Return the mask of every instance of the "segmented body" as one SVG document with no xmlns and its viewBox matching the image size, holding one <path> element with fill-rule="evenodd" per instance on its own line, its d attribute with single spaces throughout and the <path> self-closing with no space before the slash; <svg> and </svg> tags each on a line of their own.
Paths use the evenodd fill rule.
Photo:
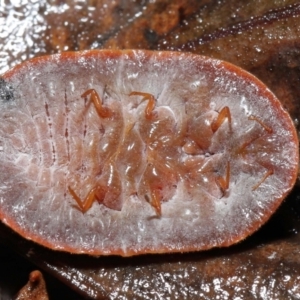
<svg viewBox="0 0 300 300">
<path fill-rule="evenodd" d="M 0 175 L 1 219 L 23 235 L 49 247 L 77 253 L 135 255 L 133 254 L 202 250 L 217 246 L 227 246 L 244 238 L 266 221 L 291 189 L 296 179 L 298 160 L 298 140 L 292 121 L 273 94 L 253 76 L 227 63 L 195 55 L 168 52 L 128 51 L 107 51 L 62 54 L 30 61 L 4 74 L 5 88 L 11 96 L 2 100 L 0 116 L 3 121 L 0 126 L 1 138 L 0 166 L 8 171 Z"/>
</svg>

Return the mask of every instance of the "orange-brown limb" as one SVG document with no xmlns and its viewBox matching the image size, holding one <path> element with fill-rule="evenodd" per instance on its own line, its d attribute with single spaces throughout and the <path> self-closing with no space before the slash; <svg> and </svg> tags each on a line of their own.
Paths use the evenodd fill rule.
<svg viewBox="0 0 300 300">
<path fill-rule="evenodd" d="M 247 118 L 250 120 L 252 120 L 258 122 L 268 133 L 272 133 L 273 132 L 272 128 L 268 126 L 264 123 L 258 118 L 252 115 Z"/>
<path fill-rule="evenodd" d="M 103 106 L 102 101 L 95 89 L 89 89 L 80 96 L 84 98 L 90 95 L 90 101 L 92 101 L 98 114 L 100 117 L 101 118 L 107 118 L 111 117 L 112 113 L 110 109 L 106 107 Z"/>
<path fill-rule="evenodd" d="M 258 137 L 254 137 L 248 141 L 244 142 L 240 148 L 238 150 L 237 148 L 236 154 L 238 155 L 242 155 L 244 158 L 247 153 L 247 149 L 246 148 L 257 139 L 258 139 Z"/>
<path fill-rule="evenodd" d="M 230 110 L 228 106 L 224 106 L 219 113 L 218 117 L 211 123 L 211 128 L 213 132 L 216 132 L 223 123 L 227 117 L 228 120 L 228 123 L 230 131 L 232 131 L 231 120 L 231 115 Z"/>
<path fill-rule="evenodd" d="M 274 173 L 273 169 L 269 168 L 271 169 L 268 169 L 266 173 L 263 177 L 256 185 L 252 187 L 252 191 L 255 191 L 268 177 Z"/>
<path fill-rule="evenodd" d="M 216 182 L 220 188 L 223 194 L 229 187 L 230 177 L 230 162 L 227 162 L 226 173 L 224 177 L 218 177 L 216 178 Z"/>
<path fill-rule="evenodd" d="M 142 101 L 148 100 L 149 101 L 146 107 L 145 111 L 146 119 L 151 120 L 152 116 L 153 116 L 153 112 L 155 105 L 156 102 L 154 97 L 153 95 L 148 93 L 140 92 L 139 92 L 134 91 L 130 93 L 129 96 L 141 96 L 143 97 Z"/>
<path fill-rule="evenodd" d="M 145 197 L 147 201 L 150 205 L 154 208 L 157 215 L 157 216 L 161 216 L 161 208 L 160 195 L 159 191 L 160 190 L 154 189 L 152 190 L 151 191 L 151 198 L 149 199 L 150 198 L 146 195 Z"/>
<path fill-rule="evenodd" d="M 97 198 L 96 197 L 96 187 L 91 189 L 85 199 L 82 201 L 70 186 L 68 189 L 70 193 L 76 202 L 78 206 L 78 209 L 83 213 L 84 213 L 90 209 L 93 203 Z"/>
</svg>

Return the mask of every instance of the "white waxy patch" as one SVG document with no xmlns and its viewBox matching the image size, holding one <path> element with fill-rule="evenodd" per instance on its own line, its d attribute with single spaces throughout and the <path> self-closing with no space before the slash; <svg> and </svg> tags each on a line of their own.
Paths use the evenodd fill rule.
<svg viewBox="0 0 300 300">
<path fill-rule="evenodd" d="M 53 249 L 96 255 L 116 254 L 126 256 L 148 253 L 177 252 L 200 250 L 230 245 L 239 241 L 255 231 L 268 219 L 291 189 L 296 179 L 298 163 L 298 140 L 292 121 L 273 94 L 252 75 L 227 63 L 187 53 L 103 50 L 68 53 L 31 60 L 4 74 L 0 82 L 0 121 L 0 219 L 23 236 Z M 95 190 L 92 206 L 84 214 L 79 210 L 70 187 L 82 201 Z M 82 96 L 88 89 L 94 89 L 99 96 L 100 104 L 113 114 L 101 117 L 90 95 Z M 154 107 L 146 115 L 151 103 L 149 96 L 154 96 Z"/>
</svg>

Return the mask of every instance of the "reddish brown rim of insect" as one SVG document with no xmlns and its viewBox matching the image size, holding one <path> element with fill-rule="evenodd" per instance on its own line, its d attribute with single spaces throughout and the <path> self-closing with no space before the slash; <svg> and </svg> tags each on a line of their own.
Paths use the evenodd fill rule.
<svg viewBox="0 0 300 300">
<path fill-rule="evenodd" d="M 100 54 L 108 59 L 112 59 L 117 58 L 123 55 L 134 58 L 136 52 L 142 52 L 145 58 L 148 59 L 155 53 L 162 60 L 174 57 L 187 57 L 192 56 L 197 62 L 212 60 L 212 58 L 207 57 L 190 53 L 175 52 L 169 51 L 129 50 L 87 50 L 89 51 L 71 52 L 65 52 L 58 54 L 41 56 L 29 60 L 16 66 L 0 76 L 4 79 L 8 79 L 29 63 L 34 66 L 41 65 L 49 61 L 59 63 L 67 60 L 77 62 L 79 58 L 98 58 Z M 19 234 L 29 240 L 32 240 L 46 247 L 60 251 L 69 252 L 75 254 L 104 255 L 110 255 L 131 256 L 139 254 L 151 254 L 183 252 L 188 252 L 199 251 L 199 249 L 192 247 L 182 249 L 166 247 L 160 247 L 160 249 L 150 249 L 144 248 L 144 252 L 138 252 L 133 248 L 127 248 L 125 254 L 123 249 L 114 249 L 109 253 L 103 253 L 99 250 L 91 249 L 78 250 L 66 244 L 57 245 L 38 235 L 32 233 L 30 234 L 22 228 L 11 218 L 4 214 L 0 208 L 0 216 L 1 220 Z M 298 136 L 292 120 L 288 113 L 282 107 L 280 102 L 275 96 L 261 81 L 251 74 L 235 65 L 227 62 L 213 59 L 214 61 L 218 61 L 218 67 L 223 68 L 230 72 L 230 76 L 235 77 L 240 77 L 246 81 L 254 83 L 259 89 L 258 93 L 263 96 L 269 99 L 275 109 L 279 111 L 283 115 L 291 121 L 286 124 L 286 126 L 293 136 L 293 141 L 298 145 Z M 291 191 L 296 181 L 298 166 L 295 165 L 295 169 L 290 171 L 291 176 L 290 185 L 290 189 L 280 197 L 276 198 L 264 213 L 263 217 L 258 221 L 254 223 L 243 232 L 232 236 L 227 240 L 216 247 L 228 247 L 243 240 L 256 231 L 269 220 L 274 211 L 279 207 L 283 200 Z M 216 246 L 208 245 L 200 250 L 208 250 Z M 297 146 L 296 158 L 299 162 L 299 149 Z M 209 73 L 210 66 L 207 63 L 205 67 Z"/>
</svg>

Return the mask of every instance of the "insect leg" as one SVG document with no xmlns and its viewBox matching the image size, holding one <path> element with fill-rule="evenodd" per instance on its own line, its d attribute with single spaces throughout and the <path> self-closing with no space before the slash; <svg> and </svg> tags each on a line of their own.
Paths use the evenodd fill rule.
<svg viewBox="0 0 300 300">
<path fill-rule="evenodd" d="M 230 177 L 230 163 L 229 161 L 227 162 L 226 173 L 224 177 L 218 177 L 216 178 L 216 182 L 220 188 L 223 194 L 229 187 Z"/>
<path fill-rule="evenodd" d="M 252 191 L 254 191 L 270 176 L 271 176 L 274 172 L 272 168 L 268 168 L 267 171 L 263 177 L 257 184 L 252 187 Z"/>
<path fill-rule="evenodd" d="M 112 113 L 110 109 L 108 108 L 103 106 L 102 101 L 95 89 L 89 89 L 80 96 L 84 98 L 90 95 L 90 101 L 92 101 L 98 114 L 100 117 L 101 118 L 107 118 L 111 117 Z"/>
<path fill-rule="evenodd" d="M 227 117 L 230 131 L 232 130 L 231 125 L 231 115 L 230 110 L 228 106 L 224 106 L 219 113 L 218 117 L 211 123 L 211 127 L 213 132 L 216 132 L 223 123 Z"/>
<path fill-rule="evenodd" d="M 150 205 L 154 208 L 157 215 L 157 216 L 161 216 L 161 207 L 160 194 L 159 190 L 154 188 L 155 189 L 151 189 L 151 197 L 150 199 L 148 195 L 145 195 L 145 197 L 146 201 L 150 203 Z"/>
<path fill-rule="evenodd" d="M 145 111 L 146 119 L 151 120 L 152 116 L 152 113 L 154 109 L 155 105 L 155 99 L 153 95 L 148 93 L 140 92 L 138 92 L 134 91 L 130 93 L 129 96 L 143 96 L 142 102 L 143 101 L 147 100 L 149 101 L 146 107 Z"/>
<path fill-rule="evenodd" d="M 96 199 L 95 195 L 96 191 L 96 188 L 92 188 L 89 192 L 85 199 L 82 201 L 74 191 L 71 187 L 68 186 L 68 189 L 70 193 L 76 202 L 79 207 L 77 208 L 83 213 L 84 213 L 90 209 L 93 203 Z"/>
<path fill-rule="evenodd" d="M 272 128 L 263 123 L 260 119 L 252 115 L 247 118 L 250 120 L 252 120 L 258 122 L 268 133 L 272 133 L 273 132 Z"/>
</svg>

